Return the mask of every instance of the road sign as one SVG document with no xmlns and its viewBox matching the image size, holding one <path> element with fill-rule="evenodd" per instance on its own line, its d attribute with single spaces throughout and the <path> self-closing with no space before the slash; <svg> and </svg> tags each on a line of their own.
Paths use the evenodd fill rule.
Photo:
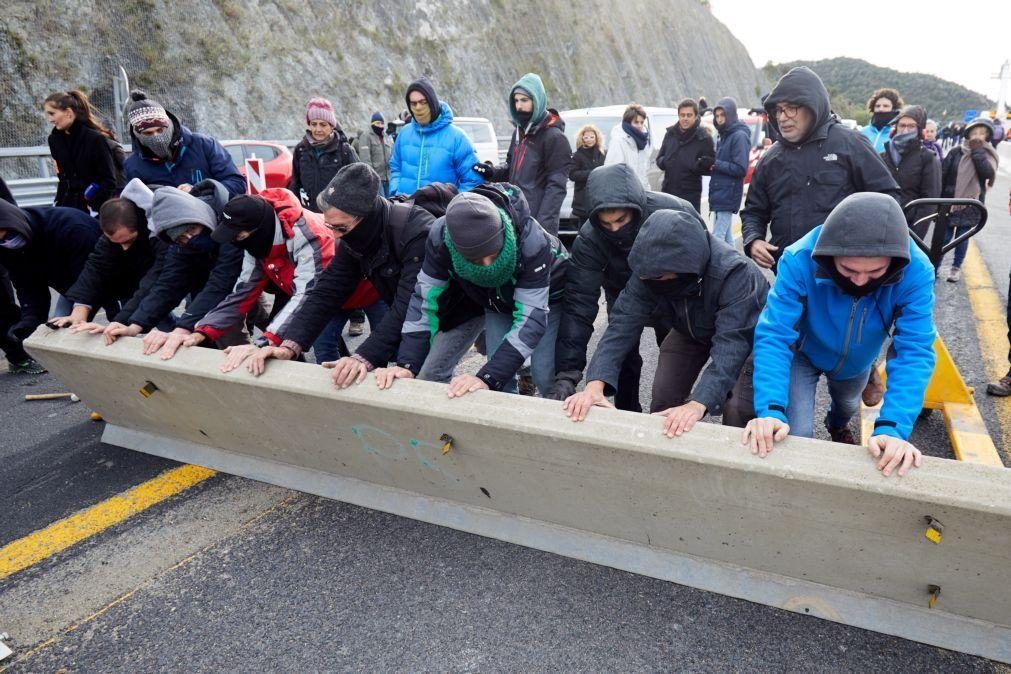
<svg viewBox="0 0 1011 674">
<path fill-rule="evenodd" d="M 247 185 L 246 194 L 258 194 L 266 189 L 266 183 L 263 163 L 263 160 L 258 158 L 249 158 L 245 161 Z"/>
<path fill-rule="evenodd" d="M 964 118 L 963 118 L 965 122 L 971 122 L 979 116 L 979 110 L 966 110 L 964 114 Z"/>
</svg>

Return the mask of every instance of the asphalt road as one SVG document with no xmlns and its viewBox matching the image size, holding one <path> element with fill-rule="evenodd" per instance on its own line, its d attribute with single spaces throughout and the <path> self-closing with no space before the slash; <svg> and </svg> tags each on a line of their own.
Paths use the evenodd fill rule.
<svg viewBox="0 0 1011 674">
<path fill-rule="evenodd" d="M 219 475 L 0 582 L 0 632 L 8 632 L 15 655 L 0 664 L 19 672 L 282 670 L 621 671 L 1011 671 L 988 661 L 911 642 L 229 476 Z M 0 547 L 156 475 L 177 464 L 99 443 L 101 423 L 89 421 L 83 403 L 23 401 L 25 393 L 63 390 L 53 376 L 18 377 L 0 373 L 0 404 L 4 410 L 0 457 Z M 1007 464 L 1007 449 L 994 401 L 983 394 L 987 379 L 964 284 L 937 283 L 939 328 L 977 399 Z M 1000 182 L 990 195 L 991 223 L 977 241 L 1004 300 L 1011 261 L 1006 254 L 1011 147 L 1005 144 Z M 937 413 L 918 428 L 913 442 L 933 455 L 950 456 L 950 445 Z M 655 361 L 655 345 L 650 334 L 643 339 L 647 374 Z M 643 403 L 648 403 L 650 378 L 643 381 Z"/>
</svg>

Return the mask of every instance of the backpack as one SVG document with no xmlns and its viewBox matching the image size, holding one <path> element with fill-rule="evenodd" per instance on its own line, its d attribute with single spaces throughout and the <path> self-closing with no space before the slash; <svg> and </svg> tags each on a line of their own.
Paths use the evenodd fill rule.
<svg viewBox="0 0 1011 674">
<path fill-rule="evenodd" d="M 114 165 L 116 186 L 117 190 L 123 188 L 126 183 L 126 179 L 124 170 L 124 166 L 126 155 L 124 148 L 120 143 L 112 138 L 105 136 L 106 143 L 111 153 Z"/>
<path fill-rule="evenodd" d="M 453 184 L 435 182 L 425 186 L 410 195 L 399 195 L 391 198 L 392 208 L 390 219 L 391 228 L 398 231 L 406 225 L 409 218 L 411 209 L 416 206 L 425 210 L 436 218 L 444 216 L 449 203 L 459 192 Z"/>
</svg>

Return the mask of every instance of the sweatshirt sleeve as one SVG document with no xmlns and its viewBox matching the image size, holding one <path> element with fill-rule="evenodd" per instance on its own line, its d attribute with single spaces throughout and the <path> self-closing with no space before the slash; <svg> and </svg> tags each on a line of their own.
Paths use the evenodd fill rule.
<svg viewBox="0 0 1011 674">
<path fill-rule="evenodd" d="M 243 250 L 231 244 L 224 244 L 220 248 L 218 258 L 203 287 L 191 301 L 187 302 L 186 309 L 177 322 L 177 326 L 192 331 L 197 323 L 210 311 L 226 298 L 235 286 L 242 269 L 245 254 Z"/>
<path fill-rule="evenodd" d="M 440 219 L 431 228 L 427 237 L 424 260 L 408 306 L 401 332 L 401 339 L 396 363 L 417 375 L 426 359 L 433 340 L 440 329 L 439 318 L 440 299 L 450 285 L 450 263 L 449 255 L 441 241 L 444 220 Z"/>
<path fill-rule="evenodd" d="M 203 334 L 211 340 L 217 340 L 228 331 L 239 324 L 257 301 L 266 286 L 267 278 L 259 261 L 249 254 L 244 252 L 241 272 L 232 292 L 209 311 L 196 324 L 194 330 Z"/>
<path fill-rule="evenodd" d="M 293 242 L 293 252 L 295 271 L 291 287 L 292 293 L 289 300 L 273 319 L 264 332 L 264 337 L 275 346 L 280 344 L 282 340 L 280 336 L 290 329 L 293 317 L 297 315 L 304 304 L 309 293 L 314 287 L 318 278 L 323 272 L 325 268 L 321 257 L 315 254 L 312 246 L 300 228 L 296 227 Z"/>
<path fill-rule="evenodd" d="M 619 295 L 609 316 L 607 328 L 597 346 L 586 372 L 586 381 L 603 381 L 605 385 L 605 395 L 613 395 L 617 388 L 621 366 L 626 356 L 634 349 L 638 348 L 642 333 L 658 303 L 658 299 L 648 289 L 638 277 L 633 274 Z"/>
</svg>

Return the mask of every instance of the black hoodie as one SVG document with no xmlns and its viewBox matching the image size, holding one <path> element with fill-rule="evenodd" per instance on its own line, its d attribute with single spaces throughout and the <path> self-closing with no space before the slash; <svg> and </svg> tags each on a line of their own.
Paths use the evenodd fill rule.
<svg viewBox="0 0 1011 674">
<path fill-rule="evenodd" d="M 441 108 L 440 101 L 434 88 L 430 81 L 426 78 L 422 77 L 410 83 L 405 94 L 405 100 L 408 112 L 412 110 L 410 102 L 410 92 L 416 91 L 424 95 L 428 103 L 431 117 L 428 123 L 430 124 L 436 120 L 441 112 Z"/>
<path fill-rule="evenodd" d="M 774 253 L 777 259 L 783 250 L 823 222 L 832 209 L 847 196 L 856 192 L 881 192 L 899 199 L 899 186 L 865 137 L 841 125 L 831 111 L 828 92 L 819 77 L 807 67 L 795 67 L 781 78 L 765 102 L 770 125 L 780 139 L 759 161 L 750 184 L 745 207 L 742 212 L 742 236 L 746 252 L 750 253 L 750 244 L 757 239 L 765 240 L 771 228 L 771 243 L 780 249 Z M 813 113 L 814 121 L 806 137 L 796 144 L 781 138 L 775 112 L 778 103 L 789 103 L 803 106 Z"/>
</svg>

